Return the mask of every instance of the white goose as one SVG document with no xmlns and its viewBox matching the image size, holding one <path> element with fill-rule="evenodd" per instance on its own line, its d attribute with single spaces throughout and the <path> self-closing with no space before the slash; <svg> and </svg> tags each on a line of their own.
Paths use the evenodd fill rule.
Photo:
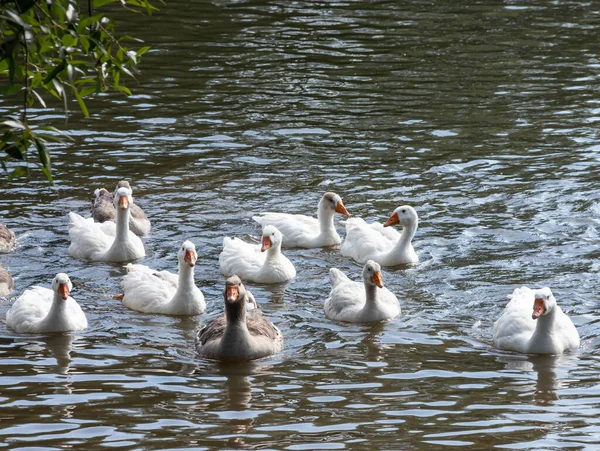
<svg viewBox="0 0 600 451">
<path fill-rule="evenodd" d="M 418 216 L 414 208 L 406 205 L 396 208 L 391 216 L 383 225 L 375 222 L 368 225 L 362 218 L 351 218 L 346 221 L 346 236 L 340 250 L 343 255 L 351 258 L 360 263 L 364 263 L 369 260 L 373 260 L 384 266 L 393 266 L 418 262 L 418 257 L 411 243 L 418 226 Z M 395 224 L 400 224 L 403 228 L 402 234 L 388 227 Z"/>
<path fill-rule="evenodd" d="M 236 238 L 225 237 L 223 241 L 223 249 L 219 257 L 220 270 L 226 277 L 236 274 L 243 279 L 259 283 L 279 283 L 287 281 L 296 276 L 296 270 L 290 260 L 281 253 L 282 234 L 275 226 L 265 226 L 262 233 L 262 245 L 260 246 L 248 243 Z"/>
<path fill-rule="evenodd" d="M 95 223 L 93 218 L 84 218 L 73 212 L 69 212 L 70 226 L 69 233 L 71 240 L 69 254 L 73 257 L 99 261 L 122 262 L 137 259 L 145 256 L 145 251 L 141 239 L 128 229 L 130 209 L 133 202 L 130 189 L 123 187 L 117 190 L 113 202 L 116 209 L 116 222 Z"/>
<path fill-rule="evenodd" d="M 199 355 L 207 358 L 234 361 L 252 360 L 268 356 L 279 352 L 283 345 L 283 337 L 280 330 L 258 312 L 246 313 L 248 299 L 246 289 L 237 275 L 227 278 L 225 289 L 223 294 L 225 303 L 225 314 L 213 320 L 199 331 L 196 340 L 196 349 Z"/>
<path fill-rule="evenodd" d="M 394 318 L 400 314 L 400 308 L 398 300 L 394 294 L 383 286 L 383 282 L 380 265 L 373 261 L 368 261 L 362 270 L 363 283 L 356 282 L 349 279 L 343 272 L 336 268 L 330 268 L 330 279 L 333 287 L 328 298 L 325 302 L 324 309 L 327 317 L 334 320 L 359 323 L 385 320 Z"/>
<path fill-rule="evenodd" d="M 144 265 L 131 263 L 126 266 L 127 273 L 123 278 L 121 283 L 124 293 L 122 300 L 124 305 L 133 310 L 149 313 L 156 313 L 172 315 L 197 315 L 205 312 L 206 306 L 203 294 L 195 284 L 194 277 L 194 268 L 197 256 L 194 244 L 186 240 L 178 250 L 179 271 L 178 276 L 168 271 L 155 271 Z"/>
<path fill-rule="evenodd" d="M 85 314 L 77 303 L 69 294 L 72 289 L 72 284 L 67 274 L 59 272 L 53 280 L 51 289 L 36 286 L 26 290 L 15 302 L 7 313 L 6 318 L 7 325 L 18 333 L 35 333 L 58 332 L 81 330 L 87 328 L 88 323 Z"/>
<path fill-rule="evenodd" d="M 335 228 L 333 221 L 333 217 L 336 212 L 344 215 L 347 217 L 350 215 L 346 209 L 340 197 L 336 194 L 331 192 L 326 192 L 318 203 L 317 218 L 302 215 L 267 212 L 253 217 L 254 220 L 263 226 L 272 225 L 278 228 L 283 235 L 283 247 L 294 247 L 311 248 L 331 246 L 341 243 L 341 239 Z"/>
<path fill-rule="evenodd" d="M 579 348 L 580 338 L 577 330 L 571 320 L 557 304 L 551 290 L 547 287 L 534 291 L 526 287 L 516 288 L 510 297 L 511 299 L 500 317 L 493 325 L 493 342 L 498 348 L 530 354 L 561 354 L 566 350 Z"/>
<path fill-rule="evenodd" d="M 92 216 L 95 222 L 99 222 L 114 221 L 116 216 L 116 210 L 113 204 L 113 195 L 104 188 L 95 189 L 94 196 L 94 200 L 92 206 Z M 142 236 L 149 234 L 151 225 L 143 209 L 136 204 L 132 204 L 129 219 L 129 229 L 137 235 Z M 118 183 L 115 189 L 115 194 L 119 188 L 124 187 L 132 190 L 128 181 L 123 180 Z"/>
</svg>

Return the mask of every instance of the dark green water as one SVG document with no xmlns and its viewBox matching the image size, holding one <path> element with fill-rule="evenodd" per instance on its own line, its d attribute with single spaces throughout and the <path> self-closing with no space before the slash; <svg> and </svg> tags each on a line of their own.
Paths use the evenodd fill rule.
<svg viewBox="0 0 600 451">
<path fill-rule="evenodd" d="M 37 179 L 24 184 L 0 181 L 0 217 L 19 234 L 18 251 L 0 257 L 16 278 L 17 291 L 0 303 L 0 316 L 28 285 L 48 285 L 57 271 L 68 271 L 76 287 L 72 293 L 88 314 L 90 329 L 69 336 L 19 336 L 0 323 L 0 448 L 91 449 L 454 449 L 597 449 L 600 444 L 599 314 L 600 146 L 600 15 L 595 2 L 482 1 L 353 2 L 170 1 L 150 18 L 122 16 L 123 28 L 152 44 L 130 98 L 110 94 L 90 102 L 91 120 L 72 115 L 66 127 L 77 137 L 74 146 L 53 152 L 57 194 Z M 416 267 L 384 270 L 384 282 L 401 298 L 402 315 L 391 322 L 373 326 L 335 324 L 325 318 L 322 305 L 329 291 L 328 271 L 333 265 L 357 278 L 361 268 L 334 249 L 287 250 L 299 274 L 288 286 L 251 286 L 263 310 L 283 330 L 286 350 L 268 360 L 230 367 L 196 358 L 192 345 L 197 327 L 222 312 L 222 278 L 217 269 L 222 236 L 258 236 L 251 215 L 267 210 L 312 214 L 323 191 L 338 192 L 352 214 L 371 220 L 384 221 L 398 204 L 414 205 L 422 221 L 413 242 L 422 262 Z M 68 256 L 67 211 L 87 214 L 94 188 L 113 185 L 123 177 L 131 180 L 136 201 L 152 215 L 153 231 L 145 241 L 148 256 L 142 263 L 158 269 L 176 270 L 176 248 L 185 238 L 195 242 L 199 255 L 196 278 L 208 301 L 207 315 L 188 319 L 134 313 L 106 296 L 119 292 L 120 266 L 75 260 Z M 579 330 L 583 344 L 577 352 L 559 357 L 526 357 L 493 349 L 490 329 L 513 289 L 521 285 L 550 287 Z M 59 111 L 36 111 L 37 119 L 65 127 Z M 0 100 L 2 114 L 15 112 L 12 99 Z"/>
</svg>

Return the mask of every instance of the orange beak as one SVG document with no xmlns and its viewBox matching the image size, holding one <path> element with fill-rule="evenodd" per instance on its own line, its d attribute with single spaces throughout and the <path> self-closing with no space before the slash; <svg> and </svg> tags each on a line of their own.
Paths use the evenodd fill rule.
<svg viewBox="0 0 600 451">
<path fill-rule="evenodd" d="M 378 271 L 374 273 L 371 279 L 372 283 L 373 283 L 379 287 L 379 288 L 383 288 L 383 281 L 381 272 Z"/>
<path fill-rule="evenodd" d="M 195 251 L 191 250 L 186 250 L 184 258 L 184 260 L 190 267 L 194 267 L 197 259 L 197 255 Z"/>
<path fill-rule="evenodd" d="M 58 292 L 61 297 L 63 300 L 67 300 L 70 291 L 69 290 L 68 284 L 59 284 Z"/>
<path fill-rule="evenodd" d="M 335 211 L 342 214 L 346 217 L 349 217 L 350 215 L 350 214 L 345 207 L 341 201 L 337 204 Z"/>
<path fill-rule="evenodd" d="M 268 236 L 264 236 L 262 239 L 261 253 L 272 247 L 272 243 L 270 238 Z"/>
<path fill-rule="evenodd" d="M 125 209 L 129 208 L 129 200 L 127 196 L 120 196 L 119 199 L 118 203 L 118 207 L 121 209 Z"/>
<path fill-rule="evenodd" d="M 535 299 L 534 304 L 532 316 L 532 319 L 538 319 L 539 317 L 545 313 L 546 309 L 544 303 L 542 299 Z"/>
<path fill-rule="evenodd" d="M 238 286 L 229 286 L 229 284 L 226 288 L 226 298 L 227 302 L 231 303 L 236 302 L 239 296 Z"/>
<path fill-rule="evenodd" d="M 393 226 L 391 225 L 399 224 L 400 222 L 397 211 L 396 213 L 395 211 L 384 224 L 384 227 Z"/>
</svg>

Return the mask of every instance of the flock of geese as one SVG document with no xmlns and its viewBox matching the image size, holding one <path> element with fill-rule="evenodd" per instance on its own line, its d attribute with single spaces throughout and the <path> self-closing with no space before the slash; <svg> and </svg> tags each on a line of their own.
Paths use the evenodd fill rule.
<svg viewBox="0 0 600 451">
<path fill-rule="evenodd" d="M 397 207 L 385 223 L 367 223 L 360 218 L 351 217 L 338 194 L 327 192 L 320 199 L 316 218 L 303 215 L 268 212 L 252 218 L 263 226 L 260 245 L 251 244 L 240 239 L 225 237 L 219 260 L 220 271 L 227 277 L 223 293 L 225 313 L 200 329 L 196 338 L 196 350 L 201 357 L 225 360 L 250 360 L 268 356 L 281 351 L 284 339 L 279 329 L 261 313 L 251 292 L 245 288 L 242 280 L 265 284 L 286 282 L 296 276 L 295 266 L 282 252 L 282 247 L 320 248 L 339 245 L 342 254 L 364 265 L 361 282 L 353 281 L 337 268 L 330 268 L 331 291 L 324 303 L 325 315 L 331 320 L 349 322 L 369 322 L 389 320 L 399 315 L 401 310 L 397 297 L 384 286 L 380 267 L 419 263 L 412 243 L 418 224 L 418 214 L 408 205 Z M 133 203 L 131 187 L 127 181 L 120 181 L 112 194 L 104 188 L 95 190 L 91 217 L 85 218 L 73 212 L 69 213 L 70 256 L 93 261 L 126 262 L 143 258 L 146 250 L 140 237 L 150 232 L 150 222 L 141 208 Z M 514 290 L 503 313 L 493 326 L 493 343 L 500 348 L 523 353 L 557 354 L 580 346 L 579 334 L 569 317 L 560 309 L 549 287 L 536 290 L 522 287 Z M 200 315 L 206 310 L 205 298 L 193 279 L 197 254 L 193 242 L 184 241 L 178 251 L 178 274 L 155 270 L 141 264 L 128 263 L 121 284 L 123 294 L 115 296 L 128 308 L 141 312 L 172 315 Z M 6 314 L 6 324 L 17 333 L 39 333 L 73 331 L 87 328 L 85 313 L 70 295 L 72 284 L 67 274 L 59 272 L 53 280 L 51 289 L 36 286 L 26 290 L 17 299 Z M 0 252 L 12 252 L 16 246 L 15 234 L 0 222 Z M 0 296 L 7 296 L 15 287 L 6 265 L 0 264 Z M 346 234 L 343 243 L 333 223 L 335 213 L 344 214 Z M 399 232 L 393 225 L 402 227 Z"/>
</svg>

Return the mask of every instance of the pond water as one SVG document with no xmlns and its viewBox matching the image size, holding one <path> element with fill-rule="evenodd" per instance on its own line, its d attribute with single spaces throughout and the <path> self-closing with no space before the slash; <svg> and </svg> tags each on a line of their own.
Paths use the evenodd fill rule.
<svg viewBox="0 0 600 451">
<path fill-rule="evenodd" d="M 112 94 L 90 101 L 91 120 L 74 113 L 65 126 L 61 111 L 34 111 L 34 123 L 51 122 L 76 136 L 74 146 L 53 151 L 56 191 L 40 179 L 11 183 L 1 179 L 0 218 L 16 231 L 20 242 L 16 252 L 0 256 L 15 277 L 17 290 L 0 304 L 1 317 L 26 286 L 47 285 L 58 271 L 68 272 L 74 284 L 73 294 L 89 316 L 90 328 L 74 334 L 43 336 L 18 335 L 0 323 L 0 448 L 243 449 L 492 449 L 597 449 L 600 445 L 599 304 L 600 160 L 600 19 L 595 2 L 514 0 L 371 2 L 225 0 L 190 2 L 168 1 L 151 18 L 119 14 L 122 29 L 146 40 L 154 49 L 145 56 L 132 98 Z M 218 256 L 224 235 L 257 239 L 260 230 L 250 216 L 265 210 L 314 214 L 323 191 L 337 191 L 352 215 L 383 222 L 398 205 L 411 204 L 421 216 L 414 243 L 421 262 L 415 266 L 384 269 L 384 282 L 400 299 L 403 314 L 392 321 L 374 325 L 339 324 L 325 318 L 322 305 L 329 292 L 328 268 L 337 267 L 358 279 L 362 267 L 332 249 L 287 250 L 299 273 L 290 285 L 250 285 L 264 312 L 285 335 L 285 350 L 271 358 L 247 364 L 225 365 L 197 358 L 192 347 L 197 328 L 222 312 L 223 277 L 218 272 Z M 118 293 L 122 265 L 79 261 L 68 256 L 68 211 L 88 215 L 94 188 L 112 188 L 120 178 L 131 180 L 135 200 L 148 212 L 154 227 L 145 241 L 147 256 L 142 262 L 154 268 L 176 270 L 176 249 L 185 238 L 193 241 L 200 253 L 195 278 L 209 304 L 205 315 L 185 319 L 131 312 L 109 296 Z M 582 335 L 581 349 L 561 356 L 525 356 L 494 349 L 490 330 L 514 288 L 550 286 Z M 2 99 L 0 109 L 4 115 L 16 111 L 18 99 Z"/>
</svg>

